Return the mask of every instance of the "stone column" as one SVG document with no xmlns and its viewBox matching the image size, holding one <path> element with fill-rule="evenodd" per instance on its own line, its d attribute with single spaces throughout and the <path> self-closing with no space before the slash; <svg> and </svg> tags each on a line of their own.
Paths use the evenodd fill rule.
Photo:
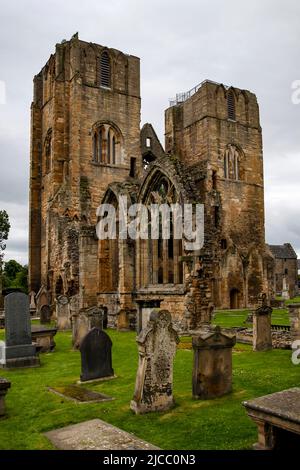
<svg viewBox="0 0 300 470">
<path fill-rule="evenodd" d="M 265 300 L 261 306 L 253 312 L 253 351 L 264 351 L 272 349 L 272 344 L 271 321 L 271 316 L 273 309 L 267 305 L 266 306 Z"/>
<path fill-rule="evenodd" d="M 290 323 L 291 327 L 291 338 L 292 342 L 296 340 L 300 340 L 300 303 L 297 303 L 293 304 L 289 304 L 288 306 Z"/>
<path fill-rule="evenodd" d="M 232 349 L 236 341 L 236 337 L 222 334 L 220 327 L 216 327 L 213 332 L 208 333 L 204 335 L 194 336 L 192 341 L 194 352 L 193 378 L 192 382 L 193 386 L 193 397 L 199 399 L 209 399 L 221 396 L 231 392 L 232 388 Z"/>
</svg>

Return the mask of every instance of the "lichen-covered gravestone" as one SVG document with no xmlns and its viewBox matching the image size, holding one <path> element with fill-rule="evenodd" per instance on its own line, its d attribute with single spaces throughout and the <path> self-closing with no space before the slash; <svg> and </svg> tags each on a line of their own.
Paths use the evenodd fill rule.
<svg viewBox="0 0 300 470">
<path fill-rule="evenodd" d="M 81 377 L 80 375 L 81 382 L 100 379 L 103 378 L 114 377 L 114 372 L 112 366 L 112 358 L 111 354 L 112 344 L 111 340 L 107 334 L 97 327 L 91 329 L 83 339 L 80 347 L 81 357 Z"/>
<path fill-rule="evenodd" d="M 104 314 L 103 309 L 99 308 L 95 306 L 87 309 L 82 309 L 76 314 L 72 314 L 72 342 L 75 349 L 79 348 L 81 344 L 83 339 L 90 330 L 95 327 L 101 330 L 103 329 L 103 318 Z"/>
<path fill-rule="evenodd" d="M 214 330 L 206 334 L 193 337 L 194 360 L 193 373 L 193 397 L 199 399 L 209 399 L 221 396 L 230 392 L 232 388 L 232 349 L 236 341 L 236 337 L 223 334 L 219 326 L 214 329 Z"/>
<path fill-rule="evenodd" d="M 56 302 L 56 310 L 57 326 L 58 330 L 64 330 L 71 329 L 71 322 L 70 313 L 69 298 L 65 295 L 61 295 L 57 297 Z"/>
<path fill-rule="evenodd" d="M 153 310 L 150 316 L 150 319 L 147 326 L 142 330 L 137 339 L 139 351 L 139 361 L 134 396 L 131 402 L 131 408 L 136 414 L 156 411 L 162 411 L 170 409 L 174 405 L 173 392 L 173 362 L 176 351 L 176 346 L 179 341 L 178 336 L 172 325 L 170 312 L 163 310 Z"/>
<path fill-rule="evenodd" d="M 5 333 L 6 337 L 5 354 L 5 368 L 24 367 L 31 367 L 39 365 L 39 359 L 36 354 L 36 347 L 32 344 L 29 305 L 29 300 L 28 296 L 19 292 L 9 294 L 5 298 Z"/>
<path fill-rule="evenodd" d="M 261 306 L 253 312 L 253 351 L 264 351 L 272 349 L 272 343 L 271 320 L 271 315 L 273 310 L 267 303 L 267 299 L 265 293 L 262 296 Z"/>
</svg>

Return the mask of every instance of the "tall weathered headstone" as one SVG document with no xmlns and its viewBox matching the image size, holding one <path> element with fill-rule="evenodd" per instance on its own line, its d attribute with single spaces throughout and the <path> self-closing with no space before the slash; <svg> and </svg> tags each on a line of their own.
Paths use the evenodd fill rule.
<svg viewBox="0 0 300 470">
<path fill-rule="evenodd" d="M 56 318 L 57 326 L 58 330 L 64 330 L 71 329 L 71 322 L 70 311 L 69 300 L 67 296 L 65 295 L 59 295 L 56 300 Z"/>
<path fill-rule="evenodd" d="M 193 397 L 199 399 L 209 399 L 221 396 L 232 391 L 232 349 L 236 341 L 236 337 L 222 334 L 220 327 L 216 327 L 213 331 L 206 334 L 193 337 L 192 343 L 194 351 L 194 361 L 192 382 L 193 386 Z"/>
<path fill-rule="evenodd" d="M 6 337 L 5 352 L 5 368 L 24 367 L 31 367 L 39 365 L 39 359 L 36 353 L 36 347 L 32 344 L 29 305 L 29 300 L 28 296 L 19 292 L 8 294 L 5 298 L 5 333 Z"/>
<path fill-rule="evenodd" d="M 40 318 L 40 323 L 43 324 L 49 324 L 51 321 L 51 309 L 49 305 L 44 305 L 41 307 Z"/>
<path fill-rule="evenodd" d="M 286 300 L 290 299 L 289 288 L 286 275 L 283 275 L 282 282 L 283 282 L 282 293 L 282 298 Z"/>
<path fill-rule="evenodd" d="M 150 412 L 167 410 L 174 405 L 173 392 L 173 362 L 176 351 L 176 346 L 179 341 L 178 336 L 172 325 L 171 316 L 170 312 L 163 310 L 153 310 L 148 323 L 146 327 L 142 330 L 137 339 L 139 354 L 139 361 L 134 396 L 131 402 L 131 408 L 136 414 Z"/>
<path fill-rule="evenodd" d="M 288 306 L 290 323 L 291 331 L 291 338 L 292 342 L 296 340 L 300 340 L 300 303 L 297 303 L 293 304 L 289 304 Z"/>
<path fill-rule="evenodd" d="M 272 349 L 272 343 L 271 320 L 271 315 L 273 310 L 267 303 L 267 299 L 265 294 L 263 294 L 262 299 L 261 306 L 253 312 L 253 351 L 264 351 Z"/>
<path fill-rule="evenodd" d="M 31 317 L 34 317 L 36 315 L 37 307 L 36 309 L 36 304 L 35 300 L 36 294 L 34 291 L 32 291 L 29 293 L 30 309 L 30 313 Z"/>
<path fill-rule="evenodd" d="M 114 372 L 112 366 L 112 354 L 111 356 L 112 343 L 110 337 L 105 332 L 98 328 L 94 327 L 87 334 L 82 341 L 80 346 L 81 358 L 81 374 L 80 378 L 82 382 L 97 379 L 114 376 Z"/>
<path fill-rule="evenodd" d="M 74 348 L 79 348 L 83 339 L 90 330 L 95 327 L 101 330 L 103 329 L 103 309 L 99 308 L 95 306 L 87 309 L 81 309 L 77 315 L 72 315 L 72 340 Z"/>
<path fill-rule="evenodd" d="M 44 305 L 48 305 L 49 303 L 49 297 L 48 292 L 45 286 L 43 285 L 42 285 L 35 297 L 36 311 L 36 315 L 39 316 L 40 316 L 42 306 Z"/>
</svg>

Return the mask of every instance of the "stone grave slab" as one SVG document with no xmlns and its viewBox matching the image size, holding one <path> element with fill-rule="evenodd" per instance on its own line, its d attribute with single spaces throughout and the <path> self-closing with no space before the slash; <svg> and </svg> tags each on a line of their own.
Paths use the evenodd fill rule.
<svg viewBox="0 0 300 470">
<path fill-rule="evenodd" d="M 254 446 L 255 449 L 262 450 L 298 450 L 300 445 L 300 388 L 297 387 L 256 398 L 248 401 L 243 402 L 249 417 L 256 423 L 258 430 L 258 441 Z"/>
<path fill-rule="evenodd" d="M 54 340 L 54 336 L 55 336 L 57 332 L 57 328 L 53 328 L 36 325 L 32 325 L 31 330 L 33 343 L 35 343 L 38 350 L 41 353 L 51 352 L 54 351 L 56 344 Z"/>
<path fill-rule="evenodd" d="M 134 435 L 124 431 L 99 419 L 92 419 L 94 420 L 87 421 L 45 433 L 45 435 L 57 449 L 64 450 L 159 450 L 159 448 L 147 442 L 140 439 Z"/>
<path fill-rule="evenodd" d="M 69 400 L 79 403 L 94 403 L 106 401 L 111 401 L 115 399 L 104 394 L 87 389 L 85 389 L 77 385 L 66 385 L 68 386 L 57 387 L 53 388 L 48 386 L 49 391 Z"/>
</svg>

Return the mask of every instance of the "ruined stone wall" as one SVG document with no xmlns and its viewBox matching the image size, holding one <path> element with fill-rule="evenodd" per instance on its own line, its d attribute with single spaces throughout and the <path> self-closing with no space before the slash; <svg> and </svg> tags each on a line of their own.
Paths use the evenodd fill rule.
<svg viewBox="0 0 300 470">
<path fill-rule="evenodd" d="M 76 34 L 70 41 L 57 45 L 55 53 L 34 80 L 34 101 L 32 105 L 31 168 L 30 193 L 30 287 L 37 291 L 42 283 L 51 291 L 52 299 L 55 295 L 56 285 L 62 282 L 64 294 L 71 290 L 75 294 L 81 287 L 83 306 L 95 301 L 99 286 L 97 256 L 79 256 L 88 251 L 88 244 L 85 227 L 89 227 L 88 232 L 93 231 L 90 238 L 92 253 L 97 252 L 97 244 L 93 243 L 94 232 L 91 228 L 96 225 L 96 210 L 109 184 L 116 181 L 124 181 L 129 175 L 131 158 L 135 158 L 137 171 L 141 172 L 140 139 L 140 92 L 139 59 L 102 46 L 81 41 Z M 100 163 L 93 161 L 93 133 L 96 127 L 104 123 L 116 130 L 120 138 L 118 159 L 115 164 Z M 110 88 L 100 86 L 100 56 L 105 49 L 109 54 L 111 69 L 111 81 Z"/>
<path fill-rule="evenodd" d="M 175 154 L 188 166 L 194 166 L 201 160 L 206 166 L 206 177 L 202 187 L 206 209 L 206 231 L 212 230 L 214 245 L 212 252 L 212 260 L 218 260 L 218 265 L 214 267 L 212 286 L 214 301 L 218 307 L 229 307 L 233 302 L 237 308 L 247 305 L 255 304 L 257 296 L 266 286 L 266 259 L 268 255 L 265 244 L 262 136 L 259 118 L 259 110 L 255 94 L 246 91 L 227 87 L 206 81 L 195 94 L 185 101 L 166 110 L 166 152 Z M 233 177 L 226 173 L 224 157 L 231 148 L 236 152 L 238 163 L 237 175 Z M 228 92 L 233 94 L 235 106 L 235 119 L 228 119 Z"/>
</svg>

